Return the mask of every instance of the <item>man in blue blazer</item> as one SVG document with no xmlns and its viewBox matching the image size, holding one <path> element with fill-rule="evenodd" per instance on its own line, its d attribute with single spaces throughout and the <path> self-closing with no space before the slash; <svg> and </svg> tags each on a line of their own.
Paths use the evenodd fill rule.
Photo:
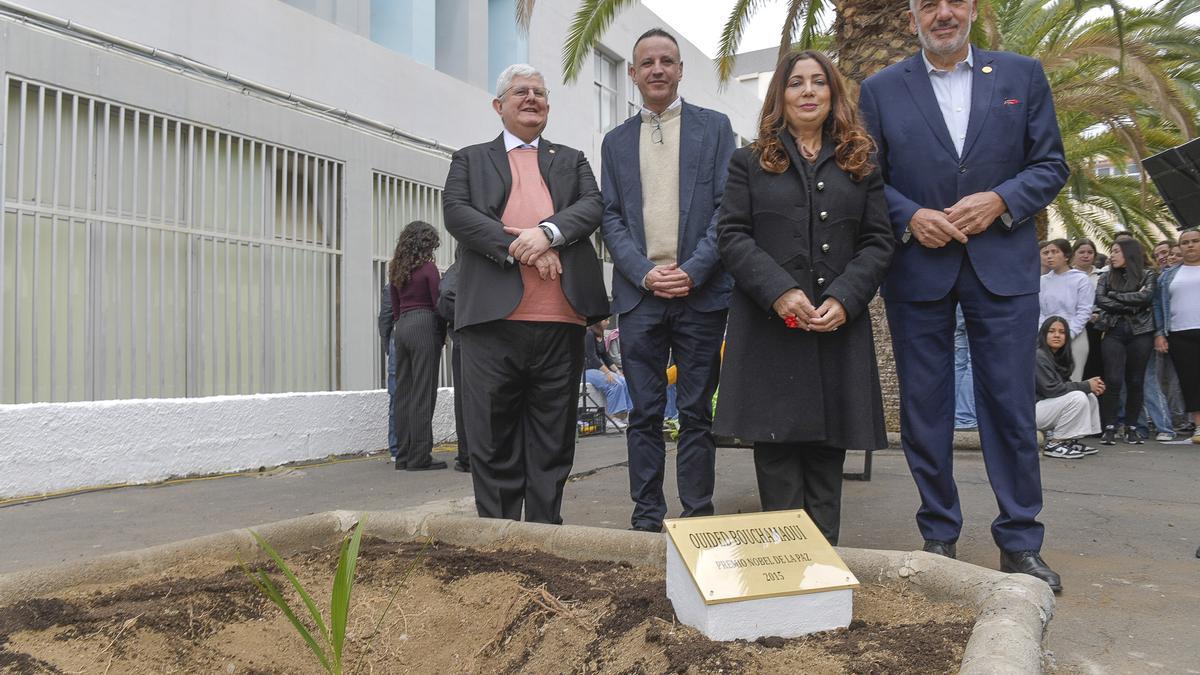
<svg viewBox="0 0 1200 675">
<path fill-rule="evenodd" d="M 671 356 L 678 368 L 676 389 L 680 426 L 677 457 L 677 477 L 683 517 L 712 515 L 716 448 L 711 431 L 711 403 L 719 374 L 721 346 L 732 282 L 719 263 L 715 237 L 715 222 L 735 141 L 727 116 L 683 102 L 677 94 L 683 68 L 676 39 L 657 27 L 646 32 L 635 43 L 629 73 L 642 94 L 644 109 L 607 134 L 602 146 L 603 237 L 615 264 L 612 311 L 618 315 L 622 360 L 633 405 L 627 434 L 631 495 L 634 502 L 631 529 L 659 532 L 667 509 L 663 491 L 665 452 L 662 428 L 666 396 L 666 370 Z"/>
<path fill-rule="evenodd" d="M 1034 354 L 1038 312 L 1039 264 L 1033 216 L 1055 198 L 1069 175 L 1049 87 L 1040 62 L 1019 55 L 972 48 L 967 37 L 976 13 L 975 0 L 910 0 L 909 17 L 923 51 L 870 77 L 862 84 L 860 106 L 876 143 L 898 249 L 883 289 L 900 383 L 902 445 L 923 502 L 916 517 L 927 551 L 953 557 L 963 521 L 951 464 L 954 415 L 953 342 L 956 304 L 962 304 L 973 365 L 977 418 L 986 470 L 1000 510 L 991 527 L 1004 571 L 1032 574 L 1060 591 L 1061 579 L 1039 556 L 1045 529 L 1036 519 L 1043 503 L 1034 417 Z"/>
</svg>

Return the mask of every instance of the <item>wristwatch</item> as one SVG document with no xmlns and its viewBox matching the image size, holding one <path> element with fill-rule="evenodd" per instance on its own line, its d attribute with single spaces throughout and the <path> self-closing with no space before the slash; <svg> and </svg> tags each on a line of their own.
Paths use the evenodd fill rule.
<svg viewBox="0 0 1200 675">
<path fill-rule="evenodd" d="M 901 244 L 907 244 L 910 240 L 912 236 L 912 233 L 910 229 L 906 229 L 901 237 Z"/>
<path fill-rule="evenodd" d="M 552 244 L 554 240 L 554 235 L 552 230 L 546 224 L 542 223 L 537 226 L 543 233 Z"/>
</svg>

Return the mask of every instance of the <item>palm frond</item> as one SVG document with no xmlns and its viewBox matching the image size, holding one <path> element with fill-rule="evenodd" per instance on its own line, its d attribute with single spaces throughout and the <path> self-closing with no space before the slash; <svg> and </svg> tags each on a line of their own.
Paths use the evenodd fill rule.
<svg viewBox="0 0 1200 675">
<path fill-rule="evenodd" d="M 567 37 L 562 49 L 562 64 L 564 83 L 571 84 L 577 79 L 584 63 L 591 54 L 598 41 L 614 20 L 617 13 L 628 5 L 632 4 L 637 0 L 582 0 L 570 24 Z"/>
</svg>

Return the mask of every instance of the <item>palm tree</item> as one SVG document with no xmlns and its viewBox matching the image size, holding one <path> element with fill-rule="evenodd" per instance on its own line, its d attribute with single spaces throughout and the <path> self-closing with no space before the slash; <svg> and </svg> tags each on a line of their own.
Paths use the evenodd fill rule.
<svg viewBox="0 0 1200 675">
<path fill-rule="evenodd" d="M 1183 25 L 1183 20 L 1200 12 L 1200 0 L 1162 0 L 1150 8 L 1128 9 L 1110 0 L 979 0 L 980 20 L 974 25 L 972 41 L 983 48 L 1008 50 L 1041 59 L 1051 84 L 1073 179 L 1049 208 L 1049 218 L 1063 223 L 1070 237 L 1091 236 L 1107 243 L 1118 229 L 1131 229 L 1145 244 L 1162 238 L 1172 218 L 1151 184 L 1143 177 L 1097 176 L 1093 166 L 1101 157 L 1121 167 L 1193 138 L 1200 104 L 1200 30 Z M 917 50 L 905 9 L 894 0 L 844 0 L 837 5 L 831 30 L 821 30 L 831 6 L 830 0 L 789 0 L 787 16 L 781 30 L 780 54 L 792 48 L 823 48 L 833 53 L 842 72 L 855 83 Z M 636 0 L 581 0 L 562 49 L 564 80 L 571 83 L 617 14 Z M 735 0 L 721 36 L 715 68 L 723 81 L 731 76 L 744 27 L 766 0 Z M 536 0 L 517 1 L 518 23 L 527 27 Z"/>
<path fill-rule="evenodd" d="M 1033 56 L 1041 60 L 1051 85 L 1071 179 L 1048 209 L 1051 218 L 1065 225 L 1068 237 L 1090 236 L 1108 243 L 1118 229 L 1128 229 L 1146 245 L 1167 235 L 1171 216 L 1145 176 L 1097 175 L 1094 165 L 1101 158 L 1120 168 L 1195 137 L 1199 97 L 1197 60 L 1200 31 L 1181 22 L 1200 8 L 1198 0 L 1170 0 L 1146 9 L 1125 9 L 1117 15 L 1091 11 L 1109 6 L 1107 0 L 1058 0 L 1049 4 L 1035 0 L 990 0 L 983 9 L 971 37 L 974 43 L 989 49 L 1001 49 Z"/>
</svg>

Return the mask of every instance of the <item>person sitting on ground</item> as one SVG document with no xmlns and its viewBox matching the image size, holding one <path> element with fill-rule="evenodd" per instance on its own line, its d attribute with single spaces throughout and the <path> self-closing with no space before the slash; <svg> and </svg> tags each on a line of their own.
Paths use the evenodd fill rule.
<svg viewBox="0 0 1200 675">
<path fill-rule="evenodd" d="M 1035 415 L 1037 428 L 1045 433 L 1046 440 L 1043 451 L 1046 456 L 1067 459 L 1078 459 L 1098 451 L 1078 440 L 1087 435 L 1099 433 L 1101 428 L 1098 396 L 1104 392 L 1105 386 L 1102 378 L 1094 377 L 1082 382 L 1071 381 L 1070 376 L 1074 367 L 1072 351 L 1068 345 L 1070 335 L 1067 320 L 1060 316 L 1050 316 L 1042 323 L 1039 333 L 1035 364 L 1036 394 Z"/>
<path fill-rule="evenodd" d="M 585 335 L 584 358 L 585 367 L 584 376 L 587 383 L 604 394 L 606 411 L 620 429 L 627 425 L 627 417 L 632 405 L 625 378 L 606 347 L 605 340 L 605 329 L 609 325 L 606 318 L 589 326 Z"/>
<path fill-rule="evenodd" d="M 1095 295 L 1095 289 L 1087 274 L 1070 267 L 1069 260 L 1071 253 L 1070 243 L 1065 239 L 1054 239 L 1045 243 L 1041 249 L 1041 261 L 1049 269 L 1040 279 L 1039 303 L 1040 307 L 1040 326 L 1051 316 L 1061 316 L 1068 320 L 1069 332 L 1072 337 L 1070 348 L 1075 369 L 1070 375 L 1071 380 L 1082 381 L 1083 370 L 1089 354 L 1089 343 L 1085 328 L 1091 318 Z"/>
</svg>

